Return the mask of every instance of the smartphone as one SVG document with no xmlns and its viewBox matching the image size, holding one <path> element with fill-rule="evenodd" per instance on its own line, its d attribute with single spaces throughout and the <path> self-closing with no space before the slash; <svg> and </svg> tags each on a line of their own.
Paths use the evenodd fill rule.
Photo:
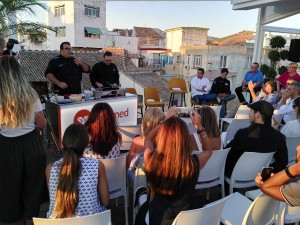
<svg viewBox="0 0 300 225">
<path fill-rule="evenodd" d="M 275 172 L 274 171 L 274 168 L 272 167 L 263 167 L 261 173 L 262 181 L 264 181 L 268 179 L 269 177 L 270 179 L 271 173 Z"/>
</svg>

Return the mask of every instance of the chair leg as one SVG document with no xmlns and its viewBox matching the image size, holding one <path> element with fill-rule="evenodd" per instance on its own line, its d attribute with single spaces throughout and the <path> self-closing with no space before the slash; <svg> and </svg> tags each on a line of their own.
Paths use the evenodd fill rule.
<svg viewBox="0 0 300 225">
<path fill-rule="evenodd" d="M 164 112 L 164 107 L 162 107 L 162 111 Z"/>
<path fill-rule="evenodd" d="M 181 95 L 183 95 L 184 105 L 186 108 L 186 103 L 185 94 L 185 93 Z"/>
<path fill-rule="evenodd" d="M 141 115 L 143 119 L 143 108 L 141 108 Z"/>
<path fill-rule="evenodd" d="M 170 108 L 172 100 L 173 94 L 171 92 L 170 97 L 168 107 L 169 108 Z"/>
</svg>

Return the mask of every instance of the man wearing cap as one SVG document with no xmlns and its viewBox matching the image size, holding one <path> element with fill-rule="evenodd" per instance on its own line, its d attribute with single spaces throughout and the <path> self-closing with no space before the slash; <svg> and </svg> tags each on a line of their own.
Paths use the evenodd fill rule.
<svg viewBox="0 0 300 225">
<path fill-rule="evenodd" d="M 274 161 L 269 165 L 274 168 L 275 173 L 285 168 L 288 162 L 288 157 L 287 148 L 285 140 L 285 136 L 271 126 L 272 117 L 274 109 L 272 105 L 268 101 L 261 100 L 248 105 L 250 109 L 249 115 L 249 119 L 251 123 L 249 127 L 242 129 L 238 130 L 233 139 L 226 147 L 227 148 L 231 147 L 226 160 L 225 169 L 225 175 L 230 178 L 234 167 L 236 163 L 240 157 L 244 152 L 258 152 L 262 153 L 275 152 L 274 157 L 273 155 Z"/>
</svg>

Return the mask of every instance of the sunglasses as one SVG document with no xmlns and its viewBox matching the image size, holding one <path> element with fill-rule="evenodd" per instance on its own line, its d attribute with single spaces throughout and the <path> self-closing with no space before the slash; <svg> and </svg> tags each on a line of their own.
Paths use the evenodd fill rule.
<svg viewBox="0 0 300 225">
<path fill-rule="evenodd" d="M 286 85 L 291 85 L 293 83 L 288 83 L 287 81 Z"/>
</svg>

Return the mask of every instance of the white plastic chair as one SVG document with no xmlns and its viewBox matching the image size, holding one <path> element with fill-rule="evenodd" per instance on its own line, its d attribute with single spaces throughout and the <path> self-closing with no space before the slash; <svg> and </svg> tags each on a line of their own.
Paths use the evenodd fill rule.
<svg viewBox="0 0 300 225">
<path fill-rule="evenodd" d="M 135 175 L 133 189 L 133 223 L 135 218 L 137 211 L 134 206 L 135 200 L 135 193 L 139 186 L 140 187 L 142 186 L 145 187 L 147 186 L 146 180 L 146 176 L 145 173 L 143 169 L 144 165 L 144 158 L 142 157 L 140 157 L 135 171 Z"/>
<path fill-rule="evenodd" d="M 283 211 L 282 209 L 281 214 L 281 224 L 290 224 L 295 223 L 295 225 L 299 225 L 300 219 L 300 206 L 290 206 L 287 204 L 283 202 L 281 202 Z"/>
<path fill-rule="evenodd" d="M 119 126 L 118 129 L 122 136 L 122 142 L 120 148 L 120 150 L 129 150 L 134 138 L 137 136 L 141 136 L 141 125 L 130 125 L 126 126 Z"/>
<path fill-rule="evenodd" d="M 251 125 L 250 124 L 249 118 L 247 119 L 234 119 L 230 124 L 226 133 L 225 138 L 224 146 L 226 146 L 234 137 L 234 136 L 239 129 L 245 128 Z"/>
<path fill-rule="evenodd" d="M 228 197 L 220 199 L 220 200 L 213 202 L 207 205 L 202 208 L 191 210 L 185 211 L 181 211 L 177 216 L 173 222 L 172 225 L 187 225 L 185 224 L 192 225 L 197 225 L 201 224 L 212 225 L 219 225 L 220 223 L 220 218 L 222 210 L 229 196 Z"/>
<path fill-rule="evenodd" d="M 224 169 L 227 156 L 230 149 L 231 148 L 226 148 L 228 149 L 218 150 L 214 150 L 210 158 L 202 170 L 200 171 L 198 180 L 195 189 L 200 189 L 213 187 L 217 185 L 221 185 L 221 188 L 222 198 L 226 197 L 225 196 L 224 179 Z"/>
<path fill-rule="evenodd" d="M 265 225 L 278 224 L 277 218 L 277 214 L 280 202 L 266 195 L 262 194 L 253 201 L 253 202 L 244 196 L 237 192 L 236 192 L 230 196 L 225 203 L 221 216 L 221 222 L 225 225 Z"/>
<path fill-rule="evenodd" d="M 300 137 L 290 137 L 286 138 L 286 143 L 288 151 L 288 164 L 293 164 L 295 162 L 296 158 L 296 148 L 297 146 L 300 142 Z"/>
<path fill-rule="evenodd" d="M 270 161 L 273 156 L 274 152 L 267 153 L 251 152 L 244 152 L 239 159 L 236 164 L 232 172 L 231 177 L 232 178 L 229 178 L 225 176 L 225 180 L 229 185 L 229 194 L 233 193 L 233 188 L 245 188 L 255 186 L 255 179 L 256 175 L 260 172 L 262 167 L 268 166 Z"/>
<path fill-rule="evenodd" d="M 126 155 L 123 155 L 123 156 L 116 158 L 105 159 L 101 159 L 105 167 L 108 181 L 110 198 L 111 199 L 117 198 L 123 196 L 124 198 L 125 217 L 126 221 L 126 225 L 128 225 L 128 198 L 126 184 L 126 179 L 127 175 L 126 170 Z"/>
<path fill-rule="evenodd" d="M 208 106 L 211 107 L 213 109 L 216 114 L 217 118 L 217 124 L 219 124 L 220 114 L 220 113 L 222 106 L 220 105 L 216 105 L 218 106 Z"/>
<path fill-rule="evenodd" d="M 33 217 L 33 221 L 34 225 L 84 225 L 100 225 L 98 224 L 105 225 L 111 225 L 111 212 L 110 210 L 106 210 L 106 211 L 99 213 L 91 215 L 79 217 L 66 218 L 60 219 L 37 218 Z"/>
<path fill-rule="evenodd" d="M 249 119 L 249 115 L 250 109 L 247 105 L 240 105 L 234 117 L 235 118 L 222 118 L 221 122 L 221 126 L 220 128 L 222 132 L 223 124 L 225 122 L 226 122 L 230 124 L 231 124 L 231 122 L 235 119 Z"/>
</svg>

